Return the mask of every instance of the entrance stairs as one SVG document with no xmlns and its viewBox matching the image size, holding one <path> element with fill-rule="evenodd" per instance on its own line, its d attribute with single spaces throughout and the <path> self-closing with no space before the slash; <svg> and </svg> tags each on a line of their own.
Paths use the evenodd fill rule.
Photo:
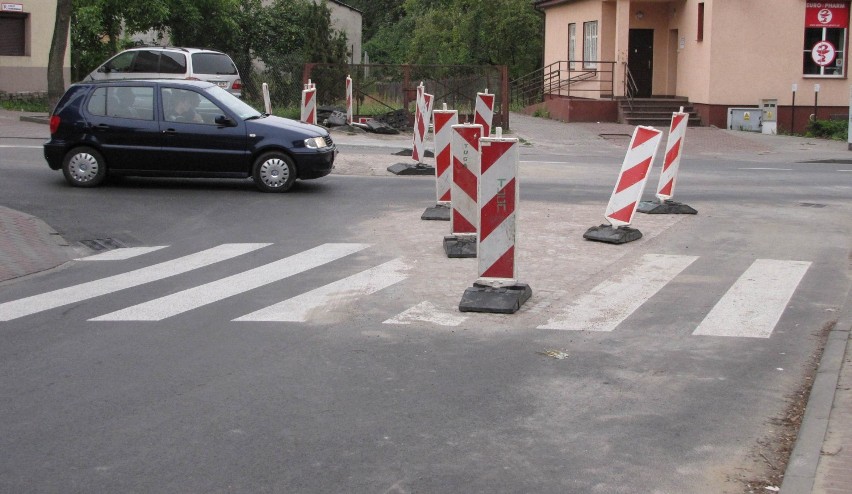
<svg viewBox="0 0 852 494">
<path fill-rule="evenodd" d="M 631 103 L 627 99 L 619 98 L 619 121 L 626 124 L 651 126 L 662 129 L 668 128 L 671 122 L 672 114 L 683 107 L 683 111 L 689 114 L 689 127 L 701 126 L 700 118 L 689 101 L 685 98 L 634 98 Z"/>
</svg>

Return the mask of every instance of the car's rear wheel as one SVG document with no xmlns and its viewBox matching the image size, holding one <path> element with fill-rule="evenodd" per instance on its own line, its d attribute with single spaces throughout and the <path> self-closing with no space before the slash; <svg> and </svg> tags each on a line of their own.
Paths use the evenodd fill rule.
<svg viewBox="0 0 852 494">
<path fill-rule="evenodd" d="M 283 192 L 289 190 L 292 186 L 296 179 L 296 167 L 291 158 L 285 154 L 280 152 L 270 152 L 259 157 L 255 162 L 253 169 L 253 178 L 257 187 L 262 191 L 267 192 Z"/>
<path fill-rule="evenodd" d="M 64 157 L 62 169 L 67 182 L 73 186 L 82 187 L 94 187 L 102 184 L 107 174 L 107 167 L 104 158 L 97 150 L 87 147 L 77 147 L 68 152 Z"/>
</svg>

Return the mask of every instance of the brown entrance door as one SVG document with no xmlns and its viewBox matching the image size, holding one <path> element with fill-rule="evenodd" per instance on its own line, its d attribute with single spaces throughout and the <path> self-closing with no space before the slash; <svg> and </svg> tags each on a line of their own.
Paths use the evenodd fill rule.
<svg viewBox="0 0 852 494">
<path fill-rule="evenodd" d="M 653 29 L 629 29 L 628 68 L 637 86 L 635 97 L 650 97 L 652 93 L 653 67 Z"/>
</svg>

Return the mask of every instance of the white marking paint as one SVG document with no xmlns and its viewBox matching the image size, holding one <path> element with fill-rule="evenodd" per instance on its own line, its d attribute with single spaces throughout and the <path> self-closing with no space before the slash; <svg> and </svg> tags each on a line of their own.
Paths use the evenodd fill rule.
<svg viewBox="0 0 852 494">
<path fill-rule="evenodd" d="M 102 261 L 125 260 L 159 250 L 169 246 L 151 246 L 149 247 L 119 248 L 90 256 L 76 259 L 78 261 Z"/>
<path fill-rule="evenodd" d="M 271 245 L 267 243 L 243 243 L 241 244 L 225 244 L 190 255 L 121 274 L 21 299 L 0 304 L 0 321 L 7 321 L 55 308 L 72 304 L 110 293 L 167 278 L 241 255 Z"/>
<path fill-rule="evenodd" d="M 170 295 L 91 319 L 93 321 L 158 321 L 275 282 L 319 266 L 367 248 L 369 244 L 357 244 L 333 243 L 322 245 L 275 262 L 209 283 L 181 291 Z"/>
<path fill-rule="evenodd" d="M 233 321 L 306 322 L 313 310 L 330 310 L 353 301 L 355 297 L 371 294 L 404 280 L 408 277 L 404 272 L 407 268 L 404 262 L 399 258 L 385 263 L 273 305 L 238 318 Z"/>
<path fill-rule="evenodd" d="M 578 299 L 562 314 L 546 324 L 539 326 L 539 329 L 598 331 L 612 331 L 625 319 L 698 258 L 694 256 L 645 254 L 639 264 L 622 272 L 620 279 L 606 280 Z"/>
<path fill-rule="evenodd" d="M 443 326 L 457 327 L 467 320 L 467 317 L 444 311 L 430 302 L 424 301 L 410 308 L 394 317 L 383 322 L 383 324 L 389 324 L 408 325 L 417 322 L 425 322 Z"/>
<path fill-rule="evenodd" d="M 758 259 L 745 271 L 694 331 L 692 335 L 702 335 L 765 338 L 770 337 L 794 292 L 811 264 L 811 262 Z"/>
</svg>

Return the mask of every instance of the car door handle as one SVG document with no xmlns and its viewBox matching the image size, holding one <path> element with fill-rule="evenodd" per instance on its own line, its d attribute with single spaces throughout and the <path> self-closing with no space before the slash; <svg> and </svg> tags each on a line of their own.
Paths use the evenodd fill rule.
<svg viewBox="0 0 852 494">
<path fill-rule="evenodd" d="M 109 125 L 101 123 L 95 126 L 94 127 L 95 130 L 107 130 L 111 127 Z"/>
<path fill-rule="evenodd" d="M 171 128 L 169 128 L 162 131 L 164 134 L 168 134 L 170 135 L 179 133 L 175 130 L 176 129 Z"/>
</svg>

